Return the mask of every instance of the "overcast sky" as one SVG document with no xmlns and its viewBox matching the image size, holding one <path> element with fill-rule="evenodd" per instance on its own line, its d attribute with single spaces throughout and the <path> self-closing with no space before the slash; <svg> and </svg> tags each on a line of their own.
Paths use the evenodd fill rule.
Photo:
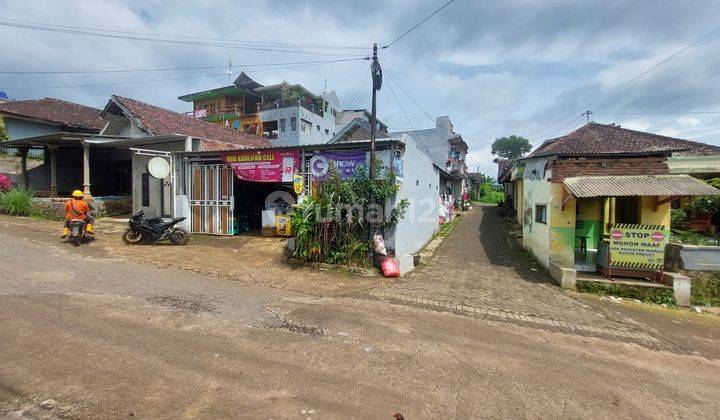
<svg viewBox="0 0 720 420">
<path fill-rule="evenodd" d="M 595 112 L 595 121 L 720 145 L 720 115 L 600 115 L 604 112 L 642 113 L 720 111 L 720 31 L 625 88 L 604 98 L 605 94 L 720 25 L 720 1 L 645 0 L 611 1 L 458 0 L 388 49 L 381 51 L 381 63 L 400 80 L 422 110 L 387 75 L 378 102 L 379 117 L 392 128 L 425 128 L 435 125 L 429 116 L 448 115 L 470 146 L 469 168 L 495 175 L 488 145 L 495 137 L 514 134 L 528 137 L 535 146 L 545 139 L 564 134 L 582 125 L 579 108 L 599 97 L 589 108 Z M 300 62 L 360 57 L 366 55 L 374 41 L 384 45 L 438 7 L 445 0 L 285 1 L 119 1 L 0 0 L 0 20 L 96 28 L 134 33 L 206 38 L 205 43 L 229 43 L 210 39 L 248 41 L 264 50 L 103 38 L 0 26 L 0 71 L 59 71 L 145 69 L 212 66 L 216 69 L 128 73 L 80 74 L 0 74 L 0 89 L 15 99 L 55 97 L 101 108 L 114 93 L 180 111 L 189 111 L 192 105 L 176 100 L 179 95 L 226 85 L 229 79 L 222 68 L 231 58 L 233 65 Z M 335 89 L 344 108 L 369 108 L 370 86 L 367 60 L 313 65 L 245 68 L 246 72 L 264 85 L 285 81 L 301 84 L 316 93 Z M 389 86 L 393 88 L 403 108 L 399 107 Z M 282 46 L 278 42 L 306 46 Z M 367 46 L 368 50 L 344 48 Z"/>
</svg>

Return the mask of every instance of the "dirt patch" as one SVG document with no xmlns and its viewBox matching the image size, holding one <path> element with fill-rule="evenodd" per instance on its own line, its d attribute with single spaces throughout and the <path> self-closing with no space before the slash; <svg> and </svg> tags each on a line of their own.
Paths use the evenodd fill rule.
<svg viewBox="0 0 720 420">
<path fill-rule="evenodd" d="M 152 303 L 172 309 L 180 310 L 192 313 L 193 314 L 214 312 L 217 308 L 213 304 L 197 300 L 167 295 L 159 295 L 147 299 Z"/>
<path fill-rule="evenodd" d="M 93 243 L 75 248 L 63 243 L 59 238 L 61 224 L 53 221 L 19 218 L 0 215 L 0 228 L 6 234 L 56 246 L 69 252 L 92 257 L 121 258 L 145 263 L 164 268 L 172 267 L 241 282 L 255 284 L 317 296 L 343 296 L 353 294 L 392 283 L 387 279 L 378 276 L 365 277 L 338 270 L 322 270 L 288 262 L 283 253 L 284 239 L 252 236 L 221 237 L 206 235 L 192 235 L 188 246 L 124 245 L 121 239 L 124 224 L 100 218 L 96 226 L 96 239 Z"/>
</svg>

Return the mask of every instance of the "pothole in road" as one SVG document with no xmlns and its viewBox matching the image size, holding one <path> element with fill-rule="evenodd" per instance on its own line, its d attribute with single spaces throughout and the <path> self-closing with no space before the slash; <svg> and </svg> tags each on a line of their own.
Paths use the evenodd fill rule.
<svg viewBox="0 0 720 420">
<path fill-rule="evenodd" d="M 317 326 L 305 325 L 295 323 L 288 321 L 286 321 L 281 324 L 273 328 L 285 329 L 292 332 L 311 335 L 312 336 L 323 336 L 328 332 L 322 328 Z"/>
<path fill-rule="evenodd" d="M 161 306 L 172 309 L 181 310 L 195 314 L 202 313 L 207 313 L 214 312 L 217 308 L 213 305 L 207 302 L 174 296 L 168 295 L 157 295 L 147 299 L 148 301 Z"/>
<path fill-rule="evenodd" d="M 319 326 L 303 324 L 289 320 L 274 313 L 274 322 L 272 322 L 265 328 L 276 329 L 283 329 L 294 333 L 305 334 L 317 337 L 327 335 L 327 330 Z"/>
</svg>

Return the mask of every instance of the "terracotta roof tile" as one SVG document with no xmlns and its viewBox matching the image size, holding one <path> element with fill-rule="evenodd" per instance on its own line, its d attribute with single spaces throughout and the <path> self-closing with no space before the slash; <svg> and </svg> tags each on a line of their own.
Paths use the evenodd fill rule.
<svg viewBox="0 0 720 420">
<path fill-rule="evenodd" d="M 179 134 L 204 139 L 211 140 L 216 144 L 207 147 L 218 147 L 206 150 L 222 150 L 221 145 L 226 145 L 225 149 L 268 147 L 272 145 L 269 141 L 259 136 L 246 134 L 235 130 L 217 125 L 209 122 L 132 99 L 113 95 L 113 99 L 130 112 L 132 116 L 154 135 L 168 135 Z"/>
<path fill-rule="evenodd" d="M 98 132 L 104 127 L 105 123 L 100 117 L 101 110 L 82 105 L 53 98 L 45 98 L 41 99 L 0 102 L 0 113 L 26 118 L 45 121 L 70 127 L 84 129 Z"/>
<path fill-rule="evenodd" d="M 669 153 L 685 156 L 713 156 L 720 155 L 720 147 L 702 143 L 622 128 L 620 126 L 590 123 L 564 136 L 546 141 L 527 157 L 560 156 L 599 156 L 622 155 L 643 155 Z"/>
</svg>

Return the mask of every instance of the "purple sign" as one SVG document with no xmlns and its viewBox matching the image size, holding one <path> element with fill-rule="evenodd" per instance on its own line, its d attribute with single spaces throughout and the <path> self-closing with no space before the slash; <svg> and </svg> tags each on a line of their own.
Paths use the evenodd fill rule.
<svg viewBox="0 0 720 420">
<path fill-rule="evenodd" d="M 366 151 L 359 151 L 325 152 L 314 155 L 310 160 L 310 171 L 313 177 L 317 179 L 326 179 L 330 172 L 330 162 L 334 163 L 342 179 L 346 179 L 352 176 L 355 172 L 357 168 L 365 164 L 366 160 Z"/>
</svg>

